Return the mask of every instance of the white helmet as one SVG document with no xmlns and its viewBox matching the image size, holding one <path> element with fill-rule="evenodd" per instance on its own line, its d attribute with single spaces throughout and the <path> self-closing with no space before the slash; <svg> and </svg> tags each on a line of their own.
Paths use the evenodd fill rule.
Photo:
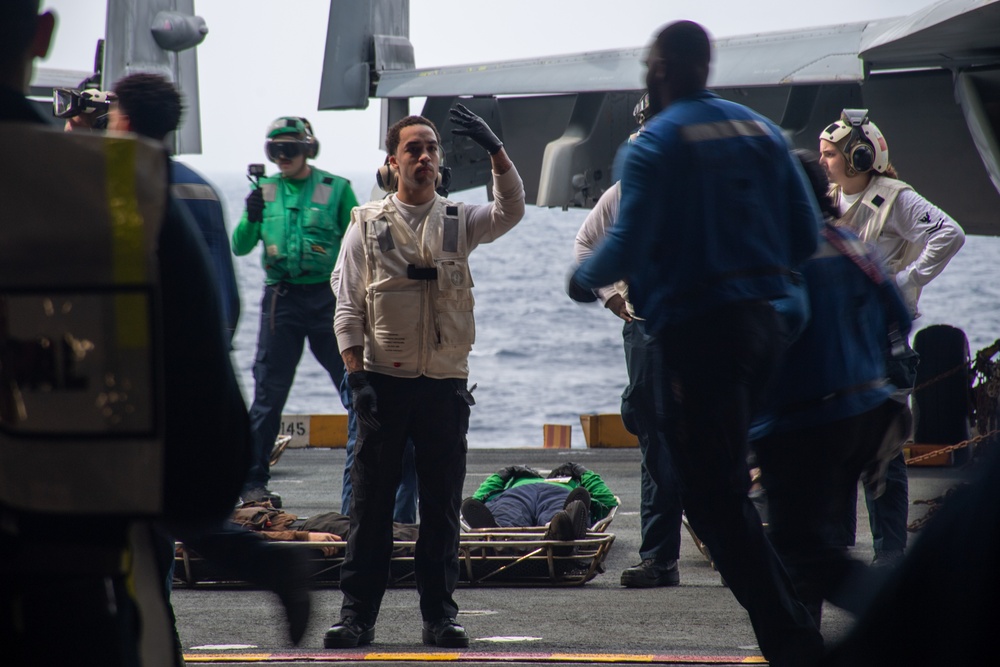
<svg viewBox="0 0 1000 667">
<path fill-rule="evenodd" d="M 841 119 L 826 127 L 820 134 L 819 138 L 835 144 L 845 157 L 849 168 L 858 173 L 873 171 L 884 174 L 889 164 L 888 147 L 883 135 L 875 124 L 868 120 L 868 109 L 843 109 Z"/>
</svg>

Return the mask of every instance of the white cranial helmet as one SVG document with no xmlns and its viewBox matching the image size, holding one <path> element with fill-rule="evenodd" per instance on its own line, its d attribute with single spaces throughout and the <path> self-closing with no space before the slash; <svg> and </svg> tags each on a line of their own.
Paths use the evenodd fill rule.
<svg viewBox="0 0 1000 667">
<path fill-rule="evenodd" d="M 868 109 L 843 109 L 841 119 L 828 126 L 820 133 L 819 138 L 834 143 L 845 156 L 848 166 L 856 172 L 861 173 L 872 171 L 883 174 L 889 165 L 888 147 L 883 135 L 875 124 L 868 120 Z"/>
</svg>

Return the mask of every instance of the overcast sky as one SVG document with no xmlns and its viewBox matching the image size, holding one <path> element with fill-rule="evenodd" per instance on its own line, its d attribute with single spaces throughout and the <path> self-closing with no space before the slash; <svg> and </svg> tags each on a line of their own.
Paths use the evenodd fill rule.
<svg viewBox="0 0 1000 667">
<path fill-rule="evenodd" d="M 210 32 L 198 51 L 204 155 L 184 157 L 184 161 L 207 172 L 242 171 L 248 162 L 263 162 L 263 135 L 270 121 L 281 115 L 302 115 L 311 119 L 322 148 L 317 164 L 328 171 L 354 173 L 378 166 L 384 156 L 378 149 L 379 100 L 363 111 L 316 111 L 330 0 L 195 0 L 195 12 L 206 20 Z M 833 3 L 798 0 L 637 0 L 622 2 L 611 0 L 505 0 L 499 3 L 476 0 L 411 0 L 411 38 L 418 67 L 423 67 L 646 45 L 658 26 L 677 19 L 691 19 L 703 24 L 715 37 L 720 37 L 906 15 L 928 5 L 933 0 L 839 0 Z M 43 7 L 54 10 L 59 19 L 54 45 L 42 67 L 90 70 L 97 39 L 103 36 L 106 0 L 43 0 Z"/>
</svg>

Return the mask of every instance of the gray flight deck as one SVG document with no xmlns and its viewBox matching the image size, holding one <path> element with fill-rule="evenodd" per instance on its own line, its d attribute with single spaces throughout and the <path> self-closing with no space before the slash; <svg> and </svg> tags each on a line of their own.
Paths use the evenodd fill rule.
<svg viewBox="0 0 1000 667">
<path fill-rule="evenodd" d="M 472 637 L 470 649 L 444 651 L 421 645 L 417 595 L 414 586 L 388 589 L 372 646 L 348 650 L 323 650 L 323 632 L 338 618 L 341 595 L 335 587 L 323 588 L 313 593 L 313 616 L 301 646 L 293 647 L 286 636 L 283 612 L 277 598 L 270 592 L 246 589 L 175 589 L 173 600 L 181 642 L 188 662 L 307 664 L 330 662 L 401 663 L 427 660 L 473 662 L 477 664 L 582 663 L 731 664 L 762 662 L 748 618 L 685 531 L 682 535 L 680 587 L 629 590 L 619 586 L 620 571 L 638 561 L 639 529 L 639 449 L 472 449 L 469 454 L 464 496 L 469 496 L 487 475 L 510 464 L 527 464 L 542 472 L 570 459 L 600 473 L 623 503 L 609 529 L 617 536 L 605 563 L 606 571 L 580 587 L 459 587 L 455 597 L 461 609 L 459 619 Z M 272 470 L 271 489 L 283 495 L 285 509 L 302 517 L 339 509 L 344 450 L 311 448 L 288 450 Z M 956 468 L 910 468 L 910 501 L 937 497 L 960 478 Z M 850 623 L 849 615 L 827 605 L 821 630 L 829 640 L 844 632 Z M 858 504 L 857 556 L 867 561 L 871 559 L 871 540 L 863 498 Z M 926 512 L 924 505 L 911 505 L 910 521 Z"/>
</svg>

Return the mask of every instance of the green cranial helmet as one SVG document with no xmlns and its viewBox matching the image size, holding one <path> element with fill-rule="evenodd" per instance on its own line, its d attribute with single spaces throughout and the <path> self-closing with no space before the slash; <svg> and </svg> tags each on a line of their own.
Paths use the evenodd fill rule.
<svg viewBox="0 0 1000 667">
<path fill-rule="evenodd" d="M 275 161 L 280 157 L 293 158 L 299 154 L 304 154 L 307 158 L 312 159 L 318 155 L 319 143 L 312 132 L 312 127 L 307 119 L 299 117 L 280 117 L 271 123 L 268 129 L 265 150 L 270 160 Z"/>
<path fill-rule="evenodd" d="M 267 138 L 272 139 L 280 136 L 283 138 L 292 138 L 283 135 L 292 135 L 296 138 L 302 141 L 306 141 L 308 135 L 308 131 L 302 119 L 297 117 L 280 117 L 270 124 L 267 131 Z"/>
</svg>

